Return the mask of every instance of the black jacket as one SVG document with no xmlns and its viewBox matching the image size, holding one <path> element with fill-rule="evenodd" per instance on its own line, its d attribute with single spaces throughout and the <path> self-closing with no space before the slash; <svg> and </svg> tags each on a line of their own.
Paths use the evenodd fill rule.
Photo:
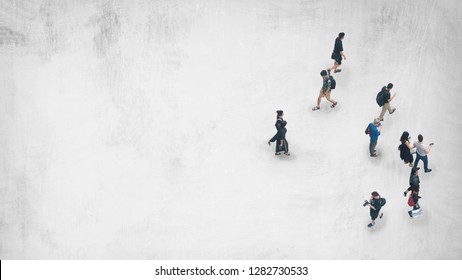
<svg viewBox="0 0 462 280">
<path fill-rule="evenodd" d="M 389 90 L 388 91 L 385 85 L 382 89 L 382 97 L 383 103 L 389 103 L 388 101 L 391 97 Z"/>
<path fill-rule="evenodd" d="M 343 51 L 343 45 L 342 41 L 338 36 L 335 41 L 334 48 L 333 52 L 337 54 L 341 54 L 339 53 Z"/>
</svg>

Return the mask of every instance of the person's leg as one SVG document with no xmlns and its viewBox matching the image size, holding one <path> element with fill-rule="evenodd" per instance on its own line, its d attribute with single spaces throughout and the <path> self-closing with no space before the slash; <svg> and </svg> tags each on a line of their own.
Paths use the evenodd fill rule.
<svg viewBox="0 0 462 280">
<path fill-rule="evenodd" d="M 382 110 L 380 114 L 379 119 L 382 120 L 384 116 L 386 111 L 389 110 L 389 103 L 385 103 L 382 107 Z"/>
<path fill-rule="evenodd" d="M 338 59 L 336 53 L 332 53 L 331 58 L 332 59 L 334 60 L 334 65 L 330 68 L 327 69 L 329 70 L 336 70 L 339 66 Z"/>
<path fill-rule="evenodd" d="M 408 192 L 412 190 L 411 189 L 413 188 L 409 187 L 404 191 L 404 196 L 406 197 Z"/>
<path fill-rule="evenodd" d="M 328 91 L 327 91 L 326 95 L 326 99 L 333 104 L 334 104 L 337 102 L 335 101 L 331 98 L 331 90 L 330 90 Z"/>
<path fill-rule="evenodd" d="M 388 104 L 388 108 L 387 109 L 390 115 L 391 114 L 393 113 L 395 109 L 392 109 L 390 103 L 385 103 Z"/>
<path fill-rule="evenodd" d="M 419 160 L 420 162 L 421 157 L 417 152 L 416 154 L 416 158 L 414 163 L 414 167 L 418 168 L 416 167 L 418 167 Z"/>
<path fill-rule="evenodd" d="M 284 150 L 285 154 L 288 154 L 289 152 L 289 146 L 287 140 L 284 140 Z"/>
<path fill-rule="evenodd" d="M 429 157 L 425 156 L 421 158 L 423 159 L 422 160 L 424 164 L 424 171 L 428 172 L 426 171 L 430 170 L 428 168 L 428 158 Z"/>
<path fill-rule="evenodd" d="M 322 91 L 322 88 L 319 93 L 319 95 L 317 101 L 317 107 L 320 107 L 321 99 L 322 99 L 324 95 Z"/>
<path fill-rule="evenodd" d="M 373 141 L 371 138 L 370 143 L 369 149 L 370 153 L 370 156 L 375 156 L 376 154 L 376 150 L 375 150 L 377 143 L 377 141 Z"/>
</svg>

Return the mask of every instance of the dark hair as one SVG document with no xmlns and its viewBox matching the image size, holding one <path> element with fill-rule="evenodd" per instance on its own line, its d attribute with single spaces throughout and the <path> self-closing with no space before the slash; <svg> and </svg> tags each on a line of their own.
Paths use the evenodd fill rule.
<svg viewBox="0 0 462 280">
<path fill-rule="evenodd" d="M 283 115 L 283 110 L 279 110 L 275 112 L 277 112 L 277 115 L 278 117 Z"/>
<path fill-rule="evenodd" d="M 409 133 L 406 131 L 404 131 L 400 139 L 401 143 L 404 144 L 409 138 Z"/>
<path fill-rule="evenodd" d="M 326 76 L 327 75 L 327 71 L 326 70 L 322 70 L 320 73 L 321 76 Z"/>
<path fill-rule="evenodd" d="M 381 196 L 378 194 L 379 193 L 375 191 L 370 194 L 373 196 Z"/>
<path fill-rule="evenodd" d="M 417 174 L 415 173 L 421 168 L 417 167 L 413 167 L 411 170 L 411 174 L 413 175 Z"/>
<path fill-rule="evenodd" d="M 424 141 L 423 140 L 423 137 L 420 133 L 418 136 L 419 143 L 420 142 Z"/>
<path fill-rule="evenodd" d="M 393 84 L 391 83 L 390 82 L 387 86 L 387 90 L 388 88 L 389 90 L 393 88 Z"/>
<path fill-rule="evenodd" d="M 345 33 L 344 32 L 340 32 L 342 33 L 338 33 L 340 34 L 338 35 L 340 39 L 343 39 L 345 35 Z"/>
</svg>

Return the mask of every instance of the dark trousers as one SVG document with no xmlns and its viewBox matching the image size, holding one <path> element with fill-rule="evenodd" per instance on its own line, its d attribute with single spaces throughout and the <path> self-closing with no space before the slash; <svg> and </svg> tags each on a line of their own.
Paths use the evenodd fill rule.
<svg viewBox="0 0 462 280">
<path fill-rule="evenodd" d="M 370 154 L 371 156 L 375 154 L 376 152 L 375 147 L 376 149 L 377 141 L 373 141 L 371 138 L 369 148 Z"/>
<path fill-rule="evenodd" d="M 428 159 L 427 155 L 423 156 L 420 156 L 417 152 L 416 154 L 416 159 L 414 163 L 414 167 L 417 167 L 420 160 L 422 160 L 424 164 L 424 170 L 427 171 L 428 169 Z"/>
</svg>

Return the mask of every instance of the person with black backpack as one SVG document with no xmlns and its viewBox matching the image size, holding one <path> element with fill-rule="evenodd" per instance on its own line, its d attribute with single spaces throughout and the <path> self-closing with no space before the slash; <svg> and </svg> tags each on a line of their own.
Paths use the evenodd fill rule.
<svg viewBox="0 0 462 280">
<path fill-rule="evenodd" d="M 410 167 L 413 167 L 413 161 L 414 159 L 412 154 L 410 150 L 414 148 L 414 145 L 410 144 L 409 138 L 410 139 L 408 131 L 404 131 L 400 139 L 401 144 L 400 144 L 398 148 L 400 152 L 400 156 L 401 160 L 403 160 L 405 164 L 409 164 Z"/>
<path fill-rule="evenodd" d="M 335 108 L 337 104 L 337 102 L 331 98 L 331 90 L 336 88 L 336 82 L 333 77 L 329 76 L 326 70 L 322 70 L 320 73 L 323 79 L 323 84 L 318 97 L 317 102 L 317 106 L 313 107 L 312 110 L 315 111 L 320 109 L 320 105 L 322 97 L 326 97 L 327 100 L 332 103 L 331 108 Z"/>
<path fill-rule="evenodd" d="M 380 217 L 379 214 L 381 209 L 386 203 L 386 199 L 381 197 L 378 193 L 378 192 L 375 191 L 371 193 L 371 196 L 369 200 L 365 200 L 363 207 L 368 206 L 370 207 L 370 211 L 371 223 L 368 224 L 368 227 L 373 227 L 375 224 L 375 220 L 376 220 L 378 216 L 380 219 L 383 217 L 383 213 L 380 214 Z"/>
<path fill-rule="evenodd" d="M 395 92 L 392 97 L 390 93 L 390 92 L 393 87 L 393 83 L 389 83 L 388 85 L 383 87 L 381 91 L 377 94 L 376 101 L 379 106 L 382 107 L 382 110 L 379 117 L 380 122 L 381 121 L 385 120 L 383 118 L 386 111 L 390 112 L 389 113 L 389 114 L 393 114 L 396 110 L 396 108 L 391 109 L 390 102 L 395 98 L 396 94 Z"/>
</svg>

